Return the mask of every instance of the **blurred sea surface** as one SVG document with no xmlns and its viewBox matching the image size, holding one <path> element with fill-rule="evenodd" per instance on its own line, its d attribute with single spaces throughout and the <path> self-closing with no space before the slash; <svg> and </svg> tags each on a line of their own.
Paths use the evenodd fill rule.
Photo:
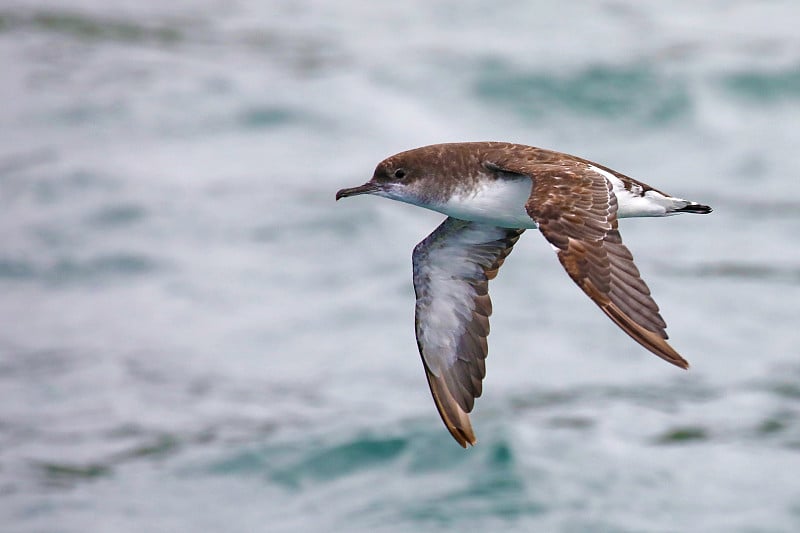
<svg viewBox="0 0 800 533">
<path fill-rule="evenodd" d="M 124 3 L 90 0 L 4 1 L 0 3 L 0 527 L 5 532 L 347 531 L 800 532 L 800 179 L 800 4 L 792 1 L 403 2 L 206 0 Z M 673 345 L 693 364 L 687 373 L 665 364 L 628 339 L 573 286 L 541 235 L 528 230 L 491 287 L 495 306 L 485 389 L 473 415 L 479 445 L 464 452 L 445 432 L 428 393 L 414 339 L 410 252 L 442 216 L 370 196 L 334 203 L 335 190 L 367 181 L 376 163 L 390 154 L 427 143 L 501 139 L 570 152 L 605 164 L 670 193 L 714 206 L 713 215 L 621 221 L 621 231 L 668 322 Z"/>
</svg>

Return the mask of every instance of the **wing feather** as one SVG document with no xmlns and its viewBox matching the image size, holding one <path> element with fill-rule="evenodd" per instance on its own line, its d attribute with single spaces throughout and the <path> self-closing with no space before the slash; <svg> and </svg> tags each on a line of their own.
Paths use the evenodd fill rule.
<svg viewBox="0 0 800 533">
<path fill-rule="evenodd" d="M 432 395 L 443 422 L 457 442 L 464 447 L 477 442 L 469 418 L 475 399 L 482 394 L 482 380 L 485 376 L 485 359 L 488 351 L 489 317 L 492 311 L 491 299 L 488 294 L 488 281 L 493 278 L 524 230 L 503 228 L 448 218 L 413 250 L 414 283 L 416 298 L 415 318 L 417 342 Z"/>
<path fill-rule="evenodd" d="M 504 154 L 498 154 L 498 158 L 485 166 L 510 173 L 529 176 L 534 182 L 526 210 L 537 223 L 542 234 L 556 248 L 559 260 L 571 278 L 601 309 L 607 316 L 636 341 L 656 355 L 677 366 L 687 369 L 688 363 L 667 342 L 666 325 L 650 292 L 633 261 L 632 254 L 623 243 L 618 230 L 617 201 L 610 182 L 600 172 L 594 172 L 586 161 L 575 159 L 549 164 L 534 164 L 523 159 L 504 159 Z"/>
</svg>

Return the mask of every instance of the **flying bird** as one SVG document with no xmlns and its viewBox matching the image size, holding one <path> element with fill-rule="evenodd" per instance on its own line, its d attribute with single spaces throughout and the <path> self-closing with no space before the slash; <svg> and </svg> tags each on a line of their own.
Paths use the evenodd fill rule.
<svg viewBox="0 0 800 533">
<path fill-rule="evenodd" d="M 473 142 L 430 145 L 395 154 L 378 164 L 371 179 L 362 185 L 337 191 L 336 199 L 365 194 L 380 196 L 430 209 L 448 215 L 444 222 L 413 249 L 413 282 L 416 296 L 415 327 L 417 343 L 433 399 L 446 428 L 463 448 L 477 441 L 469 417 L 475 399 L 481 395 L 492 306 L 488 291 L 488 281 L 493 279 L 525 229 L 538 228 L 557 253 L 558 258 L 568 275 L 615 324 L 646 349 L 677 367 L 688 368 L 688 363 L 667 341 L 666 325 L 618 230 L 619 217 L 658 217 L 684 213 L 710 214 L 711 207 L 672 196 L 600 164 L 579 157 L 525 145 L 499 142 Z"/>
</svg>

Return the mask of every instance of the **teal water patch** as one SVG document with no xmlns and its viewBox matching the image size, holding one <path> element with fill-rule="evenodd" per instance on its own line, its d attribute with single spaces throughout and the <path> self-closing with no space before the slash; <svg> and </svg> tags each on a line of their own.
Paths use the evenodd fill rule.
<svg viewBox="0 0 800 533">
<path fill-rule="evenodd" d="M 380 438 L 368 436 L 361 436 L 342 443 L 315 445 L 287 445 L 271 446 L 255 450 L 246 450 L 215 463 L 210 468 L 211 472 L 224 475 L 259 474 L 266 474 L 268 478 L 277 484 L 287 488 L 299 488 L 307 482 L 331 481 L 354 474 L 359 471 L 372 469 L 395 461 L 408 446 L 408 440 L 400 438 Z"/>
<path fill-rule="evenodd" d="M 322 448 L 297 462 L 273 473 L 273 479 L 289 484 L 296 485 L 306 479 L 323 481 L 336 479 L 364 469 L 370 469 L 384 463 L 390 462 L 397 458 L 407 446 L 407 441 L 399 438 L 384 439 L 369 437 L 365 437 L 354 441 Z"/>
<path fill-rule="evenodd" d="M 413 475 L 420 475 L 457 470 L 465 465 L 470 459 L 469 452 L 460 450 L 455 442 L 443 426 L 430 425 L 428 431 L 420 430 L 414 431 L 408 435 L 412 443 L 407 466 L 409 472 Z"/>
<path fill-rule="evenodd" d="M 659 73 L 646 66 L 621 66 L 595 65 L 576 72 L 564 74 L 536 72 L 519 68 L 497 61 L 491 61 L 486 64 L 474 85 L 474 92 L 480 99 L 530 119 L 539 118 L 551 113 L 568 111 L 577 115 L 608 119 L 626 119 L 649 124 L 664 124 L 687 116 L 691 110 L 691 100 L 685 84 L 679 80 Z"/>
<path fill-rule="evenodd" d="M 723 78 L 723 86 L 734 96 L 742 98 L 754 103 L 769 104 L 800 99 L 800 64 L 793 67 L 771 72 L 740 72 Z"/>
<path fill-rule="evenodd" d="M 269 465 L 281 462 L 286 460 L 291 456 L 292 448 L 284 447 L 240 451 L 223 459 L 217 461 L 208 467 L 208 472 L 217 475 L 235 475 L 258 474 L 268 471 Z"/>
<path fill-rule="evenodd" d="M 194 472 L 221 476 L 261 478 L 267 483 L 281 489 L 283 496 L 288 497 L 330 494 L 331 490 L 342 491 L 342 498 L 348 502 L 341 520 L 348 524 L 369 524 L 377 529 L 388 523 L 404 524 L 412 530 L 418 527 L 465 526 L 474 527 L 475 523 L 514 524 L 530 516 L 545 513 L 545 504 L 528 489 L 541 482 L 542 473 L 522 464 L 510 438 L 499 427 L 478 446 L 462 450 L 438 424 L 412 425 L 402 435 L 388 436 L 364 433 L 331 442 L 310 440 L 276 443 L 240 450 Z"/>
<path fill-rule="evenodd" d="M 402 510 L 403 519 L 442 526 L 455 526 L 461 523 L 474 525 L 476 520 L 494 519 L 506 523 L 512 523 L 526 516 L 539 515 L 546 511 L 545 505 L 531 497 L 526 490 L 530 480 L 524 476 L 511 443 L 506 438 L 496 438 L 464 453 L 469 455 L 469 467 L 465 469 L 467 479 L 460 479 L 458 488 L 453 488 L 433 497 L 417 500 Z M 454 476 L 458 475 L 456 469 L 452 469 Z"/>
</svg>

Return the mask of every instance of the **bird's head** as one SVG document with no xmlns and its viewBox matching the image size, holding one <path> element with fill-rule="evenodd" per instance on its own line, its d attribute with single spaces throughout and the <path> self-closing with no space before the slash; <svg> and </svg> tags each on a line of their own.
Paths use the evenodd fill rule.
<svg viewBox="0 0 800 533">
<path fill-rule="evenodd" d="M 420 158 L 416 150 L 398 154 L 388 158 L 378 164 L 371 179 L 364 184 L 356 187 L 341 189 L 336 194 L 336 200 L 343 198 L 364 194 L 371 194 L 418 205 L 425 205 L 425 196 L 422 191 L 424 184 L 433 178 L 429 170 L 430 165 L 425 164 L 427 158 Z"/>
</svg>

